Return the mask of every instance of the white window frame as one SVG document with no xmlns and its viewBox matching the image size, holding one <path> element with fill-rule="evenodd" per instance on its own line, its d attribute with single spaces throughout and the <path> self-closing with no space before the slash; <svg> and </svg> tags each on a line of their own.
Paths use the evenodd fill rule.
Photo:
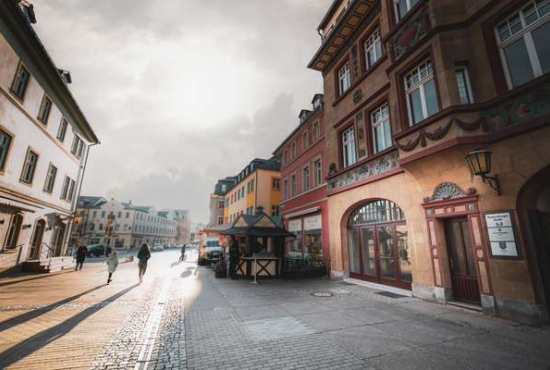
<svg viewBox="0 0 550 370">
<path fill-rule="evenodd" d="M 534 41 L 532 37 L 532 32 L 544 24 L 550 21 L 550 12 L 542 16 L 539 15 L 538 19 L 529 25 L 527 25 L 524 13 L 525 9 L 534 4 L 537 13 L 538 15 L 538 9 L 536 1 L 531 1 L 513 14 L 507 17 L 496 25 L 494 30 L 498 48 L 508 88 L 510 90 L 514 89 L 512 80 L 504 51 L 504 49 L 522 38 L 524 39 L 534 78 L 540 77 L 543 73 L 536 49 Z M 521 30 L 513 34 L 508 21 L 517 16 L 519 16 L 522 28 Z M 499 32 L 499 28 L 506 24 L 511 35 L 507 39 L 503 41 Z"/>
<path fill-rule="evenodd" d="M 455 76 L 457 80 L 457 90 L 458 88 L 458 75 L 459 73 L 463 73 L 465 86 L 466 86 L 466 91 L 468 95 L 468 102 L 463 102 L 460 95 L 460 90 L 458 90 L 459 92 L 459 98 L 461 99 L 460 103 L 463 104 L 470 104 L 474 103 L 474 99 L 471 84 L 469 71 L 467 66 L 456 66 L 455 69 Z"/>
<path fill-rule="evenodd" d="M 338 72 L 339 91 L 339 95 L 343 94 L 350 89 L 351 85 L 351 76 L 350 63 L 348 59 L 339 69 Z"/>
<path fill-rule="evenodd" d="M 399 4 L 400 0 L 399 0 L 394 0 L 394 7 L 396 19 L 397 23 L 398 22 L 407 14 L 409 13 L 412 8 L 420 0 L 416 0 L 417 1 L 416 2 L 413 6 L 412 2 L 415 1 L 415 0 L 403 0 L 406 2 L 407 12 L 400 17 L 399 16 L 398 2 Z"/>
<path fill-rule="evenodd" d="M 291 146 L 291 155 L 293 160 L 296 157 L 297 153 L 296 149 L 297 145 L 296 146 L 296 141 L 294 141 Z"/>
<path fill-rule="evenodd" d="M 49 193 L 51 194 L 53 191 L 58 170 L 57 167 L 50 163 L 48 169 L 45 181 L 44 188 L 44 192 Z"/>
<path fill-rule="evenodd" d="M 322 184 L 323 183 L 322 172 L 322 159 L 320 158 L 314 161 L 315 181 L 315 185 L 318 186 Z"/>
<path fill-rule="evenodd" d="M 342 149 L 342 153 L 343 157 L 342 157 L 344 169 L 356 163 L 357 161 L 357 149 L 355 139 L 355 131 L 353 126 L 352 126 L 342 132 L 341 135 Z M 353 154 L 352 158 L 348 158 L 346 154 L 347 154 L 347 148 L 351 145 L 353 150 L 349 152 Z"/>
<path fill-rule="evenodd" d="M 373 152 L 378 153 L 391 147 L 393 143 L 392 144 L 391 129 L 391 123 L 388 104 L 386 103 L 371 112 L 371 123 L 373 139 Z M 383 125 L 388 124 L 390 128 L 390 137 L 386 138 L 386 133 L 384 129 L 382 129 L 383 143 L 384 148 L 378 149 L 378 136 L 375 129 Z M 386 145 L 388 139 L 389 139 L 389 145 Z"/>
<path fill-rule="evenodd" d="M 302 148 L 305 152 L 309 146 L 309 130 L 307 130 L 302 133 Z"/>
<path fill-rule="evenodd" d="M 368 71 L 383 55 L 383 51 L 380 34 L 380 30 L 376 29 L 364 42 L 365 62 L 365 67 Z M 375 59 L 370 65 L 368 56 L 370 51 L 373 51 Z M 380 54 L 379 56 L 376 46 L 379 45 Z"/>
<path fill-rule="evenodd" d="M 313 126 L 313 141 L 315 141 L 319 139 L 320 137 L 320 124 L 319 122 L 315 122 Z"/>
<path fill-rule="evenodd" d="M 40 155 L 29 147 L 25 159 L 20 179 L 21 182 L 31 185 L 33 183 Z M 30 162 L 30 158 L 33 154 L 35 158 L 34 162 Z M 27 179 L 27 172 L 31 179 Z M 32 170 L 28 169 L 31 168 Z"/>
<path fill-rule="evenodd" d="M 433 67 L 433 63 L 431 59 L 427 59 L 422 62 L 418 64 L 415 68 L 405 75 L 404 80 L 406 99 L 408 113 L 409 119 L 409 126 L 411 127 L 421 122 L 421 121 L 415 123 L 413 118 L 411 102 L 410 97 L 413 92 L 419 88 L 422 107 L 422 112 L 425 119 L 429 117 L 428 108 L 426 101 L 425 92 L 424 86 L 429 82 L 433 80 L 435 84 Z M 408 82 L 409 77 L 413 78 L 411 77 L 418 74 L 419 78 L 418 82 L 410 84 Z M 421 76 L 421 71 L 423 66 L 425 66 L 426 70 L 431 69 L 428 75 L 424 77 Z"/>
</svg>

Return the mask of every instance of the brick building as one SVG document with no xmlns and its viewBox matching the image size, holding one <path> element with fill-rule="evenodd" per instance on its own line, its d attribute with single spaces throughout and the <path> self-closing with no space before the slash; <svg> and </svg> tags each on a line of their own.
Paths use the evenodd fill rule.
<svg viewBox="0 0 550 370">
<path fill-rule="evenodd" d="M 280 145 L 274 152 L 281 160 L 281 172 L 282 190 L 281 213 L 286 228 L 298 237 L 287 244 L 285 250 L 286 256 L 294 258 L 313 258 L 323 259 L 327 265 L 330 265 L 328 210 L 325 175 L 327 171 L 327 165 L 324 159 L 325 139 L 325 130 L 323 118 L 323 94 L 316 94 L 312 102 L 312 110 L 304 110 L 300 113 L 298 126 Z"/>
<path fill-rule="evenodd" d="M 549 1 L 487 0 L 336 0 L 318 27 L 323 43 L 308 67 L 322 72 L 324 83 L 324 112 L 326 151 L 331 263 L 333 276 L 349 276 L 378 284 L 409 289 L 417 296 L 447 303 L 461 302 L 481 307 L 485 312 L 531 322 L 547 320 L 550 295 L 550 110 L 550 5 Z"/>
</svg>

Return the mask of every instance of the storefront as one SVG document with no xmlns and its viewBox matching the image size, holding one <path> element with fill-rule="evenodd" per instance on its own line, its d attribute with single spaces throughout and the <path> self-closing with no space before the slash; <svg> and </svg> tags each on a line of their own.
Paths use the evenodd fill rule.
<svg viewBox="0 0 550 370">
<path fill-rule="evenodd" d="M 287 257 L 292 258 L 298 258 L 318 260 L 323 260 L 322 219 L 321 214 L 317 214 L 294 219 L 288 221 L 288 230 L 297 236 L 295 239 L 287 242 Z"/>
</svg>

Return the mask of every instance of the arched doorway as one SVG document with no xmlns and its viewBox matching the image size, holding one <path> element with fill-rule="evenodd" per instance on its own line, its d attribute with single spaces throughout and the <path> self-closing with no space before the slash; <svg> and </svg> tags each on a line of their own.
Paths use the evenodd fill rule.
<svg viewBox="0 0 550 370">
<path fill-rule="evenodd" d="M 46 224 L 44 220 L 40 220 L 36 223 L 31 242 L 29 257 L 30 260 L 36 260 L 40 259 L 41 246 Z"/>
<path fill-rule="evenodd" d="M 375 200 L 367 203 L 354 210 L 348 219 L 348 243 L 350 275 L 352 277 L 407 289 L 411 289 L 412 277 L 412 269 L 407 238 L 407 231 L 404 213 L 396 204 L 388 200 Z"/>
<path fill-rule="evenodd" d="M 524 236 L 531 252 L 531 260 L 533 267 L 538 266 L 539 276 L 534 279 L 539 288 L 539 301 L 545 302 L 550 317 L 550 165 L 536 174 L 530 179 L 526 183 L 521 190 L 518 197 L 518 210 L 523 226 Z"/>
</svg>

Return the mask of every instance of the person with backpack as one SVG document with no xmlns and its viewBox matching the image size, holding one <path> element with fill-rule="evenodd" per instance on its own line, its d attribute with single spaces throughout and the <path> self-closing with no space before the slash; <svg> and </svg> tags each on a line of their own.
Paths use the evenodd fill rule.
<svg viewBox="0 0 550 370">
<path fill-rule="evenodd" d="M 138 260 L 139 274 L 139 283 L 142 283 L 144 274 L 145 274 L 147 267 L 148 260 L 150 259 L 151 255 L 149 245 L 145 242 L 141 247 L 139 251 L 137 256 Z"/>
</svg>

